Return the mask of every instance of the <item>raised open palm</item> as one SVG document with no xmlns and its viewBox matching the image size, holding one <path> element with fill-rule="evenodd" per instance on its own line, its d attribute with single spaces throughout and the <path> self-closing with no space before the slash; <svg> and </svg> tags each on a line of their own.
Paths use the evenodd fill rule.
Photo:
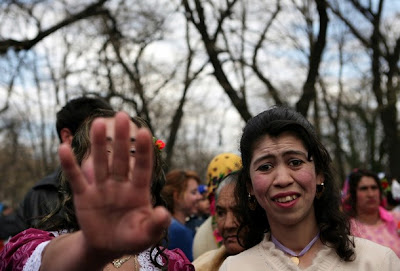
<svg viewBox="0 0 400 271">
<path fill-rule="evenodd" d="M 88 246 L 97 251 L 111 255 L 133 254 L 144 250 L 159 241 L 163 231 L 167 228 L 170 222 L 170 216 L 167 210 L 162 207 L 153 208 L 151 198 L 150 189 L 153 166 L 153 150 L 151 133 L 146 129 L 136 129 L 136 134 L 132 136 L 132 122 L 127 114 L 120 112 L 112 119 L 96 119 L 91 126 L 90 135 L 91 147 L 89 156 L 82 163 L 81 167 L 77 164 L 70 147 L 66 145 L 61 146 L 59 152 L 62 167 L 72 187 L 76 214 L 79 224 L 84 235 Z M 109 126 L 107 121 L 112 121 L 112 140 L 109 135 Z M 133 138 L 135 142 L 135 153 L 133 158 L 131 147 Z"/>
</svg>

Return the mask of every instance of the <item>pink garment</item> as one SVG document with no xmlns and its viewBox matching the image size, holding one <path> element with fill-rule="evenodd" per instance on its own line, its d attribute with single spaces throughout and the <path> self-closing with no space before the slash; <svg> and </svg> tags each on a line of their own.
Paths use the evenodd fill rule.
<svg viewBox="0 0 400 271">
<path fill-rule="evenodd" d="M 0 271 L 10 270 L 15 271 L 22 271 L 24 266 L 31 255 L 35 249 L 40 243 L 53 239 L 54 235 L 50 233 L 41 230 L 33 229 L 28 229 L 11 238 L 0 253 Z"/>
<path fill-rule="evenodd" d="M 379 207 L 379 214 L 382 222 L 377 225 L 367 225 L 362 223 L 355 218 L 351 218 L 350 222 L 351 224 L 351 233 L 352 235 L 364 238 L 387 247 L 390 247 L 397 255 L 400 259 L 400 235 L 399 231 L 400 221 L 400 212 L 390 212 L 386 210 L 382 207 Z"/>
<path fill-rule="evenodd" d="M 195 271 L 195 268 L 187 258 L 183 252 L 183 251 L 177 248 L 176 249 L 170 250 L 167 249 L 163 252 L 168 256 L 169 262 L 168 267 L 168 271 Z"/>
<path fill-rule="evenodd" d="M 37 246 L 41 243 L 56 238 L 53 234 L 46 231 L 35 229 L 28 229 L 12 237 L 2 250 L 0 252 L 0 271 L 22 271 L 25 264 Z M 169 260 L 168 271 L 194 271 L 194 267 L 184 254 L 180 249 L 169 250 L 165 248 L 164 252 L 167 256 Z"/>
</svg>

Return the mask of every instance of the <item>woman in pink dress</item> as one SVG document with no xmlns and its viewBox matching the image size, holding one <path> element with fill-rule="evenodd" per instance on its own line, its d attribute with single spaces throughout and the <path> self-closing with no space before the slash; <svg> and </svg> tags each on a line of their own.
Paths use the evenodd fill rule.
<svg viewBox="0 0 400 271">
<path fill-rule="evenodd" d="M 351 218 L 351 231 L 352 235 L 364 238 L 391 248 L 397 255 L 400 259 L 400 236 L 398 226 L 400 222 L 400 213 L 396 212 L 391 212 L 382 207 L 382 191 L 379 179 L 377 175 L 370 171 L 362 169 L 355 169 L 348 177 L 348 195 L 344 202 L 344 210 Z"/>
<path fill-rule="evenodd" d="M 195 270 L 191 264 L 180 250 L 168 250 L 160 246 L 166 235 L 166 230 L 170 222 L 170 215 L 164 207 L 160 192 L 165 180 L 161 165 L 160 152 L 144 122 L 138 118 L 130 118 L 126 113 L 109 111 L 100 111 L 85 122 L 73 138 L 72 148 L 63 144 L 58 151 L 63 171 L 63 179 L 60 191 L 60 201 L 56 209 L 43 220 L 40 229 L 29 229 L 13 237 L 0 253 L 0 270 L 147 270 Z"/>
</svg>

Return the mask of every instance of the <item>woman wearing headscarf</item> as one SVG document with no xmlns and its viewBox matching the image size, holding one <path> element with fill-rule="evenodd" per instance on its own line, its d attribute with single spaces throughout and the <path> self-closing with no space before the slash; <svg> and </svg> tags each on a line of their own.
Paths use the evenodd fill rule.
<svg viewBox="0 0 400 271">
<path fill-rule="evenodd" d="M 232 172 L 239 170 L 242 165 L 240 156 L 233 153 L 222 153 L 215 156 L 210 162 L 207 169 L 208 189 L 208 196 L 210 203 L 210 215 L 198 229 L 195 235 L 193 243 L 193 257 L 195 259 L 204 253 L 208 251 L 216 249 L 220 247 L 222 243 L 222 237 L 218 231 L 215 213 L 215 197 L 216 191 L 223 178 Z"/>
</svg>

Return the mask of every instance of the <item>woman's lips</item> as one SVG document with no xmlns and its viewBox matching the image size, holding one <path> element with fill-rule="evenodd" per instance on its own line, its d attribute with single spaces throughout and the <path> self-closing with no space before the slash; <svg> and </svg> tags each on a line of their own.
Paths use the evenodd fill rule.
<svg viewBox="0 0 400 271">
<path fill-rule="evenodd" d="M 297 203 L 298 199 L 301 196 L 297 193 L 293 192 L 289 192 L 287 193 L 280 193 L 275 195 L 272 199 L 275 203 L 277 205 L 280 207 L 285 208 L 289 208 L 293 206 Z"/>
<path fill-rule="evenodd" d="M 237 236 L 235 235 L 229 235 L 231 236 L 224 237 L 224 241 L 227 242 L 237 242 Z"/>
</svg>

